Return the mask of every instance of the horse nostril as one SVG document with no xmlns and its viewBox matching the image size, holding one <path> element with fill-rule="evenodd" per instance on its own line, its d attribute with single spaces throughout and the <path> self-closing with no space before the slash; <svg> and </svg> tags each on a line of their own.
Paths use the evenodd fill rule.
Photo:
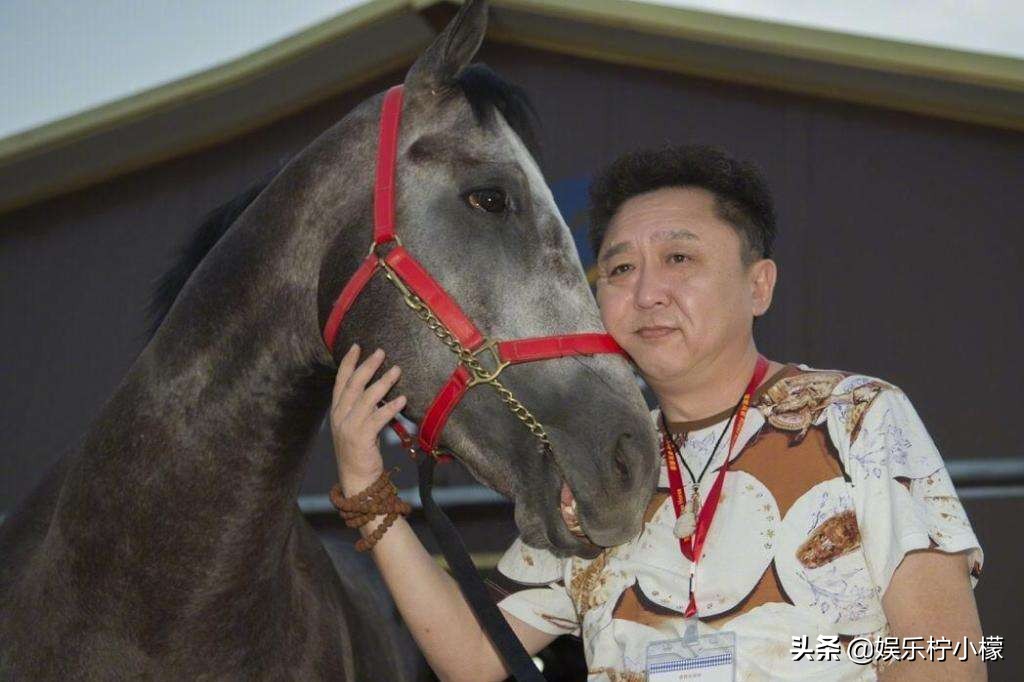
<svg viewBox="0 0 1024 682">
<path fill-rule="evenodd" d="M 632 476 L 627 447 L 628 441 L 632 439 L 632 435 L 628 433 L 623 433 L 617 440 L 613 458 L 613 464 L 620 481 L 624 486 L 630 483 Z"/>
</svg>

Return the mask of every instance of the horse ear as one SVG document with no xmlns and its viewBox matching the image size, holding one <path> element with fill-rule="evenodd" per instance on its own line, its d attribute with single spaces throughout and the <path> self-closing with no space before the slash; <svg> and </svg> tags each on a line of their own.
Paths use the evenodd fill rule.
<svg viewBox="0 0 1024 682">
<path fill-rule="evenodd" d="M 454 18 L 411 67 L 405 79 L 406 87 L 412 89 L 427 89 L 434 90 L 451 85 L 476 54 L 483 40 L 487 25 L 487 0 L 467 0 Z"/>
</svg>

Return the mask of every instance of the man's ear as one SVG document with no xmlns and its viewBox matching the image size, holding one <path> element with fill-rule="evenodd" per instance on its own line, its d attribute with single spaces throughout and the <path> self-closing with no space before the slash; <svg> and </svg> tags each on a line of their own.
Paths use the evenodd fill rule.
<svg viewBox="0 0 1024 682">
<path fill-rule="evenodd" d="M 777 278 L 777 267 L 774 261 L 766 258 L 753 263 L 749 268 L 749 280 L 751 288 L 752 312 L 755 317 L 763 315 L 770 307 Z"/>
<path fill-rule="evenodd" d="M 443 31 L 417 60 L 406 75 L 405 84 L 408 90 L 435 91 L 447 87 L 454 83 L 460 73 L 471 61 L 478 51 L 486 32 L 488 12 L 486 0 L 467 0 L 457 14 Z"/>
</svg>

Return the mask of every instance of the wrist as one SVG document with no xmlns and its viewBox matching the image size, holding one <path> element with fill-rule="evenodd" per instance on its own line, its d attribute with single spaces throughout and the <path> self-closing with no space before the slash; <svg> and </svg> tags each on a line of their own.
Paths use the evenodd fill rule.
<svg viewBox="0 0 1024 682">
<path fill-rule="evenodd" d="M 339 482 L 344 495 L 348 497 L 358 494 L 376 482 L 384 472 L 383 466 L 379 467 L 357 471 L 347 470 L 339 468 Z"/>
</svg>

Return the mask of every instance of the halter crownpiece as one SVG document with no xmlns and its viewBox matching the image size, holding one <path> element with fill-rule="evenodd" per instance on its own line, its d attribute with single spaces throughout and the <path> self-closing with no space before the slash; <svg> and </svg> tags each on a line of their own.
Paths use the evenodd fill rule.
<svg viewBox="0 0 1024 682">
<path fill-rule="evenodd" d="M 575 355 L 590 355 L 606 353 L 626 355 L 610 335 L 602 333 L 588 333 L 498 341 L 485 337 L 443 288 L 403 246 L 395 231 L 395 176 L 399 128 L 404 88 L 398 84 L 387 91 L 382 108 L 374 194 L 374 234 L 369 253 L 337 297 L 323 330 L 323 339 L 332 353 L 342 321 L 359 295 L 379 269 L 396 288 L 405 302 L 460 361 L 455 370 L 429 406 L 419 427 L 419 448 L 435 457 L 445 456 L 438 448 L 440 436 L 448 418 L 468 389 L 480 384 L 490 384 L 513 413 L 548 450 L 552 446 L 542 425 L 498 379 L 508 365 Z M 405 446 L 411 449 L 412 440 L 397 420 L 390 424 Z M 394 246 L 382 257 L 379 248 L 393 242 Z"/>
</svg>

